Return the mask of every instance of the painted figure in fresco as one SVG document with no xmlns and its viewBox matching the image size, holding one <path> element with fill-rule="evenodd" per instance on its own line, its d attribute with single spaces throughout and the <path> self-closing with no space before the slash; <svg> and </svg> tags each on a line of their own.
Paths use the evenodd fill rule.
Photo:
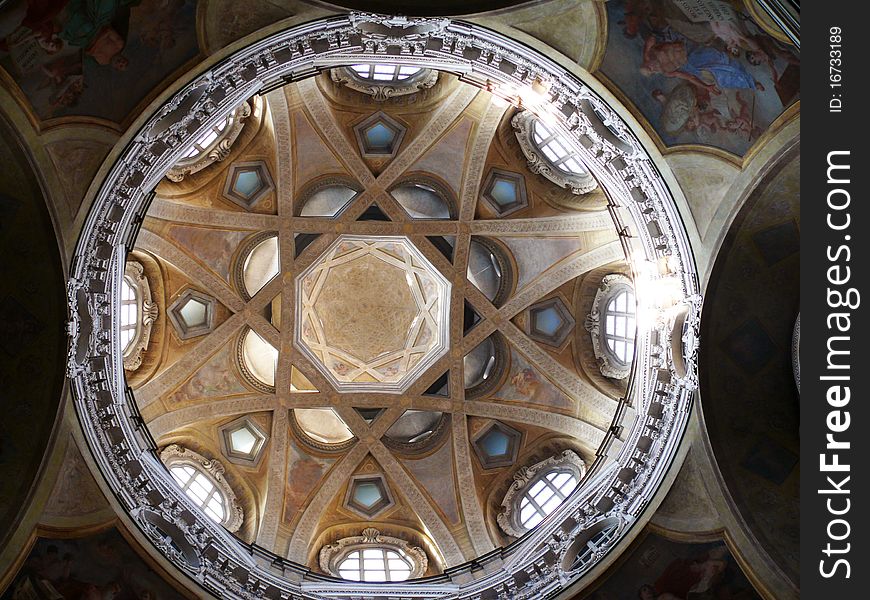
<svg viewBox="0 0 870 600">
<path fill-rule="evenodd" d="M 645 75 L 657 74 L 683 79 L 713 94 L 719 94 L 724 89 L 753 89 L 764 90 L 763 85 L 755 80 L 742 64 L 730 54 L 711 46 L 699 46 L 687 43 L 685 39 L 676 39 L 662 42 L 653 35 L 648 35 L 645 40 L 641 73 Z M 714 79 L 714 83 L 708 83 L 702 79 L 707 72 Z"/>
</svg>

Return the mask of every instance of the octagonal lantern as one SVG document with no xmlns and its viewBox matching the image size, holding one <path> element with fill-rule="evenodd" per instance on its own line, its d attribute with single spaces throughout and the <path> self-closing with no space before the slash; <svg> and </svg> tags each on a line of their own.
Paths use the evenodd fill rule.
<svg viewBox="0 0 870 600">
<path fill-rule="evenodd" d="M 339 392 L 371 392 L 400 393 L 406 391 L 421 374 L 448 351 L 450 284 L 406 237 L 386 237 L 342 235 L 296 279 L 296 321 L 293 343 L 307 356 Z"/>
</svg>

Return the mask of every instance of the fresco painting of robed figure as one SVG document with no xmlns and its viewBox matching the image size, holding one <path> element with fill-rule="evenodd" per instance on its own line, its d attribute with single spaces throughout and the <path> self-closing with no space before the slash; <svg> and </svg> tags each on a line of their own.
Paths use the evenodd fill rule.
<svg viewBox="0 0 870 600">
<path fill-rule="evenodd" d="M 770 36 L 753 21 L 739 1 L 711 0 L 615 0 L 606 4 L 608 16 L 608 44 L 600 69 L 640 111 L 666 145 L 699 144 L 715 146 L 739 156 L 743 155 L 780 114 L 799 98 L 799 57 L 795 49 Z"/>
<path fill-rule="evenodd" d="M 195 30 L 195 0 L 11 0 L 0 13 L 0 64 L 19 86 L 40 120 L 71 115 L 100 118 L 119 123 L 164 79 L 198 54 Z"/>
</svg>

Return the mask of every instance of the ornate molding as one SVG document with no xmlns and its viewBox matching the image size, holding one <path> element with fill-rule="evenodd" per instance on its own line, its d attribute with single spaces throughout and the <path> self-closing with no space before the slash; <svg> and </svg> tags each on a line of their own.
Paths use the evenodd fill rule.
<svg viewBox="0 0 870 600">
<path fill-rule="evenodd" d="M 598 188 L 598 183 L 589 171 L 581 175 L 566 172 L 553 165 L 538 148 L 533 139 L 533 133 L 534 123 L 539 119 L 533 113 L 524 110 L 519 112 L 512 118 L 511 122 L 521 149 L 527 160 L 528 166 L 531 172 L 542 175 L 560 187 L 570 190 L 573 194 L 582 195 L 589 193 Z M 579 208 L 580 199 L 576 202 Z"/>
<path fill-rule="evenodd" d="M 353 70 L 347 67 L 339 67 L 330 70 L 330 76 L 333 82 L 341 84 L 350 89 L 372 96 L 376 102 L 384 102 L 392 98 L 413 94 L 423 90 L 432 88 L 438 81 L 438 72 L 430 69 L 424 69 L 404 80 L 399 81 L 381 82 L 365 79 L 355 74 Z"/>
<path fill-rule="evenodd" d="M 550 457 L 531 466 L 525 466 L 516 471 L 513 477 L 514 478 L 501 504 L 503 510 L 497 516 L 497 522 L 506 534 L 519 538 L 526 533 L 527 529 L 523 527 L 519 519 L 520 515 L 519 504 L 527 490 L 539 480 L 542 475 L 554 468 L 560 468 L 570 470 L 579 483 L 586 474 L 586 464 L 573 450 L 565 450 L 561 454 Z"/>
<path fill-rule="evenodd" d="M 355 13 L 314 21 L 274 34 L 240 50 L 187 84 L 136 131 L 97 191 L 73 255 L 67 287 L 69 310 L 67 371 L 78 417 L 98 467 L 118 502 L 161 554 L 217 597 L 255 599 L 274 587 L 282 597 L 309 600 L 339 596 L 459 599 L 548 597 L 583 575 L 596 561 L 569 570 L 558 559 L 602 519 L 619 519 L 623 525 L 595 551 L 596 558 L 608 553 L 641 515 L 662 482 L 685 431 L 696 387 L 699 312 L 694 307 L 700 288 L 691 247 L 674 200 L 656 165 L 621 119 L 590 87 L 547 57 L 496 32 L 466 22 L 443 19 L 407 19 Z M 393 62 L 461 73 L 464 81 L 517 104 L 517 92 L 539 81 L 547 83 L 542 102 L 553 106 L 548 115 L 558 123 L 611 201 L 610 210 L 629 261 L 636 265 L 668 259 L 678 298 L 675 303 L 687 307 L 678 332 L 671 317 L 654 318 L 640 334 L 625 398 L 639 414 L 612 463 L 598 468 L 542 525 L 502 552 L 499 565 L 484 569 L 460 567 L 439 578 L 385 585 L 333 581 L 311 575 L 306 568 L 261 548 L 252 550 L 211 520 L 180 491 L 158 459 L 149 435 L 133 417 L 135 399 L 126 394 L 120 345 L 120 289 L 125 254 L 148 207 L 149 193 L 193 141 L 269 83 L 295 79 L 329 68 L 382 59 L 388 55 Z M 582 102 L 592 102 L 607 121 L 625 128 L 629 152 L 595 130 Z M 287 555 L 302 561 L 317 518 L 310 510 L 301 518 Z M 348 476 L 366 451 L 357 444 L 334 469 Z M 332 483 L 317 492 L 313 506 L 338 492 Z M 683 353 L 681 369 L 675 363 L 674 347 Z M 304 99 L 307 82 L 299 82 Z"/>
<path fill-rule="evenodd" d="M 224 496 L 225 502 L 226 516 L 222 524 L 229 532 L 236 532 L 242 525 L 244 518 L 244 512 L 237 500 L 236 494 L 224 477 L 225 468 L 221 462 L 216 459 L 209 459 L 191 450 L 176 444 L 171 444 L 163 449 L 160 454 L 160 458 L 167 468 L 182 464 L 187 464 L 202 472 L 211 480 Z"/>
<path fill-rule="evenodd" d="M 319 552 L 319 566 L 325 572 L 338 577 L 338 566 L 347 555 L 356 550 L 362 550 L 366 548 L 377 547 L 392 549 L 401 552 L 412 564 L 412 568 L 410 578 L 418 578 L 424 575 L 428 567 L 428 557 L 423 549 L 410 543 L 405 540 L 383 534 L 376 528 L 370 527 L 363 530 L 360 535 L 340 539 L 333 543 L 324 545 Z"/>
</svg>

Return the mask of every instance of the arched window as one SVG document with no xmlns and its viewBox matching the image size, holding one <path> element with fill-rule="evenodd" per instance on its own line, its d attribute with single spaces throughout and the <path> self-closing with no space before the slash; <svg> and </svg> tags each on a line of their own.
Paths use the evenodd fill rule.
<svg viewBox="0 0 870 600">
<path fill-rule="evenodd" d="M 578 480 L 574 473 L 568 470 L 555 468 L 549 470 L 532 485 L 523 496 L 520 505 L 520 522 L 525 529 L 530 529 L 539 523 L 564 501 L 577 486 Z"/>
<path fill-rule="evenodd" d="M 346 580 L 369 582 L 398 582 L 423 576 L 428 566 L 427 554 L 419 547 L 411 544 L 405 540 L 385 535 L 374 528 L 366 528 L 357 536 L 343 538 L 322 547 L 319 556 L 320 567 L 326 572 Z"/>
<path fill-rule="evenodd" d="M 524 110 L 516 114 L 512 120 L 512 124 L 522 151 L 526 157 L 531 171 L 543 175 L 561 187 L 569 189 L 575 194 L 582 195 L 593 191 L 599 186 L 582 161 L 576 149 L 576 142 L 554 125 L 548 125 L 532 113 Z"/>
<path fill-rule="evenodd" d="M 620 363 L 627 365 L 631 362 L 634 350 L 636 305 L 634 293 L 630 288 L 624 288 L 617 292 L 615 296 L 610 299 L 605 310 L 605 338 L 607 346 Z"/>
<path fill-rule="evenodd" d="M 129 276 L 125 276 L 122 281 L 121 288 L 121 307 L 120 330 L 120 342 L 123 352 L 126 353 L 135 339 L 137 331 L 140 327 L 139 310 L 139 301 L 137 297 L 136 285 Z"/>
<path fill-rule="evenodd" d="M 402 82 L 420 73 L 423 69 L 418 67 L 392 64 L 357 64 L 349 67 L 354 76 L 362 80 L 370 80 L 382 82 Z"/>
<path fill-rule="evenodd" d="M 131 371 L 136 369 L 142 364 L 142 354 L 149 343 L 152 324 L 157 319 L 158 309 L 156 303 L 152 300 L 150 288 L 142 263 L 130 260 L 125 264 L 125 272 L 120 284 L 119 345 L 122 349 L 124 369 Z"/>
<path fill-rule="evenodd" d="M 223 161 L 230 153 L 230 149 L 242 130 L 245 121 L 252 113 L 251 103 L 256 103 L 257 99 L 253 99 L 249 102 L 245 102 L 225 118 L 203 132 L 194 140 L 189 148 L 167 173 L 166 177 L 172 181 L 179 182 L 188 174 L 196 173 L 215 162 Z"/>
<path fill-rule="evenodd" d="M 591 564 L 597 555 L 602 553 L 610 542 L 615 538 L 620 529 L 620 520 L 612 518 L 608 518 L 596 523 L 587 530 L 580 533 L 565 553 L 562 563 L 563 570 L 567 572 L 577 571 Z"/>
<path fill-rule="evenodd" d="M 586 317 L 584 326 L 591 336 L 594 353 L 602 374 L 606 377 L 622 379 L 629 375 L 634 353 L 636 329 L 636 300 L 633 285 L 629 278 L 621 274 L 610 274 L 603 278 L 596 293 L 590 313 Z"/>
<path fill-rule="evenodd" d="M 370 64 L 358 64 L 331 69 L 330 76 L 334 82 L 343 84 L 350 89 L 373 96 L 376 101 L 383 102 L 390 98 L 411 94 L 434 86 L 438 78 L 438 73 L 434 70 L 412 66 L 386 63 L 374 63 Z"/>
<path fill-rule="evenodd" d="M 193 451 L 173 443 L 163 450 L 160 456 L 176 483 L 189 499 L 210 518 L 231 532 L 238 531 L 243 521 L 243 511 L 237 502 L 235 493 L 224 478 L 225 469 L 222 463 L 214 459 L 208 459 Z"/>
<path fill-rule="evenodd" d="M 374 547 L 351 551 L 338 565 L 339 576 L 344 579 L 369 582 L 394 582 L 407 580 L 410 576 L 412 568 L 411 562 L 405 558 L 404 553 L 399 550 L 383 547 Z"/>
<path fill-rule="evenodd" d="M 171 467 L 170 472 L 177 483 L 186 494 L 190 498 L 214 520 L 219 523 L 223 522 L 226 516 L 225 499 L 219 490 L 205 474 L 189 464 Z"/>
<path fill-rule="evenodd" d="M 566 450 L 560 454 L 550 457 L 529 467 L 523 467 L 514 474 L 514 481 L 502 502 L 503 510 L 497 517 L 497 521 L 502 529 L 511 536 L 520 537 L 527 531 L 535 527 L 562 504 L 576 488 L 586 472 L 586 466 L 582 459 L 572 450 Z"/>
</svg>

